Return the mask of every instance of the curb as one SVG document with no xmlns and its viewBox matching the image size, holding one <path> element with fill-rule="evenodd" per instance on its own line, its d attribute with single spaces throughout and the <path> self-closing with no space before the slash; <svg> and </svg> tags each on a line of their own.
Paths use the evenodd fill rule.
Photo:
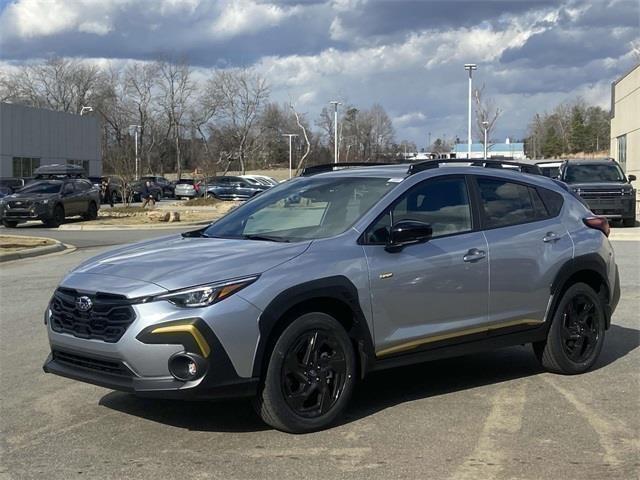
<svg viewBox="0 0 640 480">
<path fill-rule="evenodd" d="M 57 230 L 76 231 L 82 231 L 121 230 L 125 229 L 136 230 L 146 230 L 179 229 L 183 227 L 199 226 L 211 224 L 213 221 L 201 221 L 197 222 L 174 222 L 166 224 L 164 222 L 161 224 L 146 224 L 100 225 L 87 225 L 65 224 L 61 225 Z"/>
<path fill-rule="evenodd" d="M 30 258 L 63 251 L 70 247 L 56 240 L 54 240 L 55 244 L 45 246 L 26 249 L 22 251 L 0 254 L 0 263 L 21 259 Z M 32 238 L 45 238 L 43 237 L 29 237 Z M 47 240 L 52 240 L 54 239 L 47 238 Z M 75 247 L 73 247 L 74 251 Z"/>
<path fill-rule="evenodd" d="M 609 239 L 612 241 L 640 241 L 640 228 L 634 227 L 636 228 L 627 229 L 613 228 L 610 232 Z"/>
</svg>

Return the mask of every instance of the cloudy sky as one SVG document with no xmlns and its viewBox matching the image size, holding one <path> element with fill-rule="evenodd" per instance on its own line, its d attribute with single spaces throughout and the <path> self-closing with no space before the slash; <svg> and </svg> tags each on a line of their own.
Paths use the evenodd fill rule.
<svg viewBox="0 0 640 480">
<path fill-rule="evenodd" d="M 496 138 L 523 136 L 531 115 L 578 96 L 608 109 L 610 83 L 640 60 L 632 45 L 640 46 L 640 0 L 502 0 L 498 1 L 362 0 L 80 0 L 0 0 L 0 68 L 53 55 L 119 62 L 149 60 L 168 55 L 187 59 L 204 76 L 210 67 L 255 66 L 269 78 L 275 100 L 293 99 L 299 109 L 315 120 L 324 104 L 335 98 L 363 107 L 380 102 L 392 116 L 398 139 L 409 139 L 424 147 L 428 134 L 466 137 L 467 76 L 462 64 L 472 62 L 480 66 L 473 78 L 477 85 L 486 84 L 485 90 L 504 113 L 497 126 Z"/>
</svg>

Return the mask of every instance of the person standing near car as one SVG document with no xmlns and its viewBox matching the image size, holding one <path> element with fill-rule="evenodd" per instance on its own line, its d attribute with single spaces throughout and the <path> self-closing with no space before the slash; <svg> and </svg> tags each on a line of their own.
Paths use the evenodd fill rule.
<svg viewBox="0 0 640 480">
<path fill-rule="evenodd" d="M 151 187 L 151 181 L 146 181 L 142 188 L 141 193 L 140 191 L 140 196 L 142 200 L 142 208 L 146 208 L 149 203 L 152 209 L 155 205 L 155 199 Z"/>
<path fill-rule="evenodd" d="M 102 200 L 101 198 L 102 203 L 109 203 L 112 209 L 114 207 L 112 191 L 110 183 L 110 179 L 107 177 L 103 178 L 101 186 L 101 192 Z"/>
</svg>

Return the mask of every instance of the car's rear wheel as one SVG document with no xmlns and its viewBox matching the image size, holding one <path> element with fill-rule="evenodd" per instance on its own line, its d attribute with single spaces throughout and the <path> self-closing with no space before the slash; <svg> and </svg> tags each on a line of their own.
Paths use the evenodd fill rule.
<svg viewBox="0 0 640 480">
<path fill-rule="evenodd" d="M 118 202 L 118 194 L 116 192 L 112 192 L 111 195 L 111 201 L 110 203 L 114 204 Z"/>
<path fill-rule="evenodd" d="M 53 216 L 50 218 L 44 221 L 45 226 L 52 228 L 56 228 L 60 226 L 64 222 L 65 218 L 65 213 L 64 209 L 62 205 L 57 205 L 54 209 Z"/>
<path fill-rule="evenodd" d="M 96 219 L 98 215 L 98 211 L 97 206 L 94 202 L 90 202 L 87 212 L 82 217 L 86 220 L 94 220 Z"/>
<path fill-rule="evenodd" d="M 533 345 L 536 355 L 544 368 L 554 373 L 569 374 L 577 374 L 585 372 L 592 367 L 599 355 L 603 345 L 605 334 L 605 315 L 602 300 L 590 286 L 584 283 L 577 283 L 567 288 L 556 309 L 546 341 L 538 342 Z"/>
<path fill-rule="evenodd" d="M 302 315 L 286 328 L 276 343 L 271 354 L 263 385 L 255 403 L 257 412 L 265 422 L 277 429 L 292 433 L 303 433 L 323 429 L 332 424 L 345 408 L 352 393 L 356 376 L 356 363 L 353 347 L 347 333 L 337 320 L 327 314 L 319 312 L 313 312 Z"/>
<path fill-rule="evenodd" d="M 3 220 L 2 223 L 6 228 L 16 228 L 18 224 L 18 222 L 17 221 Z"/>
</svg>

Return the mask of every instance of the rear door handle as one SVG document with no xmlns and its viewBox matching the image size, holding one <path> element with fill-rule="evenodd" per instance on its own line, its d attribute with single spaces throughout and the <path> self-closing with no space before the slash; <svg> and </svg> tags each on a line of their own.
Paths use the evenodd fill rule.
<svg viewBox="0 0 640 480">
<path fill-rule="evenodd" d="M 475 248 L 473 248 L 468 251 L 466 255 L 464 255 L 463 260 L 465 262 L 475 262 L 485 258 L 486 256 L 486 252 Z"/>
<path fill-rule="evenodd" d="M 561 237 L 554 232 L 547 232 L 545 236 L 543 238 L 543 242 L 548 243 L 552 243 L 558 241 Z"/>
</svg>

